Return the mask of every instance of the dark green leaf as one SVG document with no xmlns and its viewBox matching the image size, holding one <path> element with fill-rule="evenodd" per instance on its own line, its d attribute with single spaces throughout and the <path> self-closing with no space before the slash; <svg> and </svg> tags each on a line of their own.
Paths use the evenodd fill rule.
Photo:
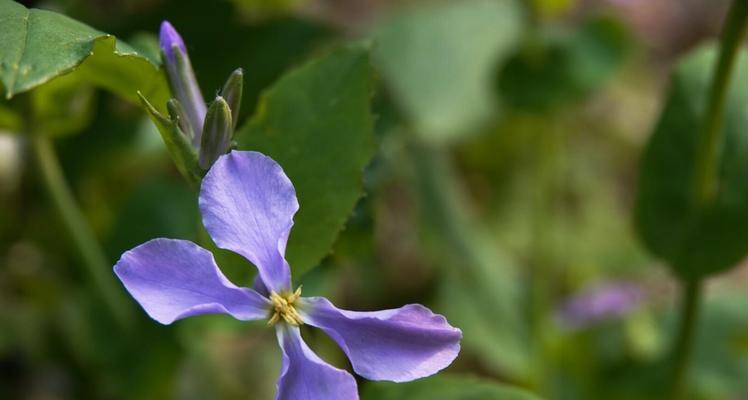
<svg viewBox="0 0 748 400">
<path fill-rule="evenodd" d="M 433 377 L 406 383 L 390 383 L 380 382 L 367 384 L 362 395 L 362 400 L 400 400 L 404 399 L 413 400 L 540 400 L 538 397 L 524 390 L 496 382 L 492 382 L 475 378 L 444 375 L 438 375 Z"/>
<path fill-rule="evenodd" d="M 628 35 L 621 23 L 611 18 L 598 18 L 588 21 L 575 32 L 549 31 L 537 41 L 532 41 L 509 60 L 500 72 L 498 83 L 501 96 L 508 104 L 518 108 L 541 111 L 564 105 L 571 101 L 582 99 L 604 84 L 623 62 L 629 46 Z"/>
<path fill-rule="evenodd" d="M 280 163 L 295 186 L 300 205 L 287 249 L 287 257 L 297 276 L 317 264 L 329 251 L 362 192 L 362 172 L 375 151 L 369 102 L 372 92 L 372 74 L 367 50 L 357 46 L 343 48 L 307 64 L 289 73 L 269 89 L 261 98 L 255 115 L 238 133 L 239 148 L 257 150 L 268 155 Z"/>
<path fill-rule="evenodd" d="M 455 138 L 476 128 L 491 116 L 496 106 L 491 91 L 492 72 L 495 64 L 510 52 L 518 38 L 521 18 L 517 5 L 514 1 L 470 0 L 455 2 L 447 2 L 431 8 L 415 9 L 390 19 L 375 30 L 374 37 L 377 43 L 374 54 L 376 63 L 396 100 L 419 134 L 437 141 Z"/>
<path fill-rule="evenodd" d="M 671 83 L 667 102 L 643 155 L 635 214 L 637 228 L 644 242 L 651 252 L 667 261 L 678 275 L 688 278 L 700 277 L 727 269 L 739 262 L 748 251 L 748 164 L 748 112 L 748 60 L 745 51 L 740 51 L 728 96 L 718 166 L 718 192 L 710 203 L 698 210 L 693 206 L 694 174 L 698 140 L 712 69 L 716 63 L 716 50 L 713 46 L 699 50 L 687 57 L 676 69 Z"/>
<path fill-rule="evenodd" d="M 45 83 L 59 76 L 73 72 L 88 81 L 115 92 L 133 102 L 137 102 L 138 89 L 160 106 L 164 104 L 168 96 L 168 87 L 158 67 L 124 43 L 116 41 L 114 37 L 103 33 L 63 15 L 44 10 L 26 8 L 21 4 L 8 0 L 0 0 L 0 79 L 7 99 Z"/>
</svg>

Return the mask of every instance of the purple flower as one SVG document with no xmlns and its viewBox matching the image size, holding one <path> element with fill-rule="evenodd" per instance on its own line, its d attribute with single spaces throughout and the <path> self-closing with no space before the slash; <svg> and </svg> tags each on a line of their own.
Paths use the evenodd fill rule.
<svg viewBox="0 0 748 400">
<path fill-rule="evenodd" d="M 187 55 L 187 50 L 184 42 L 181 36 L 168 21 L 163 21 L 161 25 L 159 37 L 160 45 L 163 52 L 167 59 L 166 61 L 172 64 L 176 64 L 176 58 L 172 46 L 177 45 L 184 55 Z"/>
<path fill-rule="evenodd" d="M 305 343 L 300 334 L 299 325 L 306 324 L 322 329 L 343 349 L 356 373 L 371 380 L 408 381 L 434 374 L 452 363 L 460 351 L 461 331 L 449 325 L 445 318 L 420 305 L 412 304 L 396 309 L 373 312 L 359 312 L 340 310 L 323 297 L 301 297 L 301 288 L 293 292 L 289 265 L 284 256 L 287 242 L 298 205 L 293 185 L 276 162 L 260 153 L 234 151 L 217 159 L 202 182 L 199 203 L 206 229 L 219 247 L 239 253 L 255 265 L 259 273 L 254 289 L 234 286 L 219 270 L 211 253 L 188 240 L 154 239 L 124 253 L 113 270 L 130 293 L 153 319 L 165 325 L 190 316 L 213 313 L 226 313 L 240 320 L 268 319 L 268 324 L 275 327 L 282 354 L 282 366 L 277 386 L 276 400 L 349 400 L 358 398 L 356 383 L 352 375 L 321 360 Z"/>
<path fill-rule="evenodd" d="M 164 58 L 164 63 L 172 92 L 183 108 L 188 120 L 183 122 L 182 128 L 191 139 L 196 148 L 200 147 L 203 126 L 207 110 L 206 104 L 196 79 L 189 59 L 184 41 L 179 34 L 168 21 L 163 21 L 160 30 L 160 45 Z"/>
<path fill-rule="evenodd" d="M 586 289 L 581 293 L 571 298 L 564 303 L 558 314 L 559 319 L 562 324 L 571 328 L 582 328 L 604 320 L 622 317 L 640 304 L 645 298 L 641 288 L 633 284 L 627 283 L 615 283 L 600 284 Z"/>
</svg>

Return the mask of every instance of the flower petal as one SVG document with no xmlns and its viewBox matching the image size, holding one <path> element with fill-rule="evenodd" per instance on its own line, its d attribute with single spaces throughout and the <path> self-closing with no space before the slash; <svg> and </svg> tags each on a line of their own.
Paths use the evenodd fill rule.
<svg viewBox="0 0 748 400">
<path fill-rule="evenodd" d="M 345 371 L 334 367 L 321 360 L 306 344 L 301 337 L 299 328 L 281 324 L 277 327 L 277 336 L 283 352 L 281 374 L 277 383 L 277 389 L 276 400 L 357 400 L 358 398 L 356 382 L 352 375 Z"/>
<path fill-rule="evenodd" d="M 302 299 L 300 312 L 305 322 L 321 329 L 334 339 L 348 356 L 356 373 L 370 380 L 386 380 L 398 382 L 408 381 L 431 375 L 448 366 L 459 353 L 462 334 L 460 330 L 451 326 L 443 316 L 435 314 L 422 305 L 414 304 L 395 309 L 373 312 L 355 312 L 338 309 L 325 298 L 316 297 Z"/>
<path fill-rule="evenodd" d="M 201 188 L 199 201 L 205 227 L 215 242 L 219 247 L 239 253 L 253 263 L 258 268 L 260 276 L 267 289 L 278 292 L 291 289 L 290 268 L 284 257 L 286 244 L 293 222 L 293 217 L 299 207 L 293 185 L 281 168 L 274 160 L 258 152 L 246 151 L 234 151 L 220 157 L 214 164 L 203 180 Z"/>
<path fill-rule="evenodd" d="M 174 45 L 178 46 L 185 55 L 188 53 L 184 42 L 181 36 L 169 21 L 162 21 L 160 28 L 159 40 L 161 49 L 164 54 L 170 63 L 175 63 L 175 57 L 173 51 L 173 47 Z"/>
<path fill-rule="evenodd" d="M 183 132 L 191 137 L 195 147 L 199 147 L 201 143 L 201 135 L 207 110 L 206 104 L 191 65 L 185 44 L 181 36 L 168 21 L 163 21 L 160 30 L 160 46 L 164 56 L 164 63 L 172 92 L 184 110 L 189 121 L 188 125 L 190 132 Z"/>
<path fill-rule="evenodd" d="M 189 241 L 170 239 L 154 239 L 124 253 L 115 266 L 114 271 L 129 292 L 152 318 L 163 324 L 170 324 L 176 320 L 195 315 L 218 313 L 227 313 L 240 320 L 250 320 L 267 318 L 269 301 L 251 289 L 235 287 L 219 270 L 211 253 Z"/>
</svg>

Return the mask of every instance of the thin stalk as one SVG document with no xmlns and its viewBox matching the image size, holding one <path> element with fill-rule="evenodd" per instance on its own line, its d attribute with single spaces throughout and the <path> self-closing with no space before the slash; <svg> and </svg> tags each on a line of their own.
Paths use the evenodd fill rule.
<svg viewBox="0 0 748 400">
<path fill-rule="evenodd" d="M 710 201 L 716 193 L 717 185 L 717 163 L 722 136 L 723 117 L 728 89 L 738 50 L 745 34 L 748 17 L 748 0 L 734 0 L 728 14 L 725 28 L 722 35 L 718 63 L 712 81 L 707 108 L 699 138 L 694 189 L 694 199 L 697 209 Z"/>
<path fill-rule="evenodd" d="M 686 392 L 687 387 L 689 366 L 692 358 L 693 348 L 693 344 L 695 335 L 699 309 L 699 305 L 702 292 L 702 284 L 700 280 L 692 280 L 685 283 L 683 297 L 681 302 L 682 310 L 682 315 L 679 328 L 679 335 L 674 350 L 674 364 L 673 377 L 671 391 L 671 400 L 677 400 L 683 399 Z"/>
<path fill-rule="evenodd" d="M 52 142 L 47 138 L 40 135 L 30 135 L 30 142 L 33 158 L 44 186 L 50 197 L 67 233 L 78 252 L 86 271 L 115 320 L 121 328 L 127 327 L 131 317 L 129 309 L 121 297 L 116 294 L 121 289 L 116 286 L 113 276 L 112 266 L 86 222 L 82 213 L 76 203 L 71 190 L 65 179 Z"/>
<path fill-rule="evenodd" d="M 699 143 L 696 164 L 693 197 L 694 206 L 697 213 L 712 201 L 717 192 L 718 186 L 717 174 L 719 153 L 721 148 L 723 118 L 729 86 L 738 50 L 745 35 L 748 18 L 748 0 L 734 0 L 727 16 L 725 27 L 721 38 L 719 57 L 712 81 L 705 115 L 699 136 Z M 682 400 L 687 391 L 689 368 L 692 356 L 702 285 L 701 279 L 683 281 L 684 293 L 681 303 L 682 315 L 673 355 L 674 365 L 670 396 L 672 400 Z"/>
</svg>

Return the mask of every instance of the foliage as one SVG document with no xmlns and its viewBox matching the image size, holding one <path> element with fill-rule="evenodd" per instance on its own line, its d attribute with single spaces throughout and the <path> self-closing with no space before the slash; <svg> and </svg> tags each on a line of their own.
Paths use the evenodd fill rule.
<svg viewBox="0 0 748 400">
<path fill-rule="evenodd" d="M 416 9 L 393 17 L 376 28 L 372 36 L 376 42 L 374 58 L 395 100 L 409 120 L 416 132 L 431 140 L 444 142 L 475 130 L 490 119 L 496 105 L 490 89 L 491 74 L 495 65 L 503 60 L 515 45 L 520 28 L 518 4 L 514 1 L 469 0 L 457 2 L 446 2 L 428 9 Z"/>
<path fill-rule="evenodd" d="M 599 17 L 585 22 L 574 31 L 568 32 L 558 28 L 556 33 L 543 32 L 538 39 L 532 40 L 509 59 L 500 71 L 497 79 L 500 93 L 508 104 L 521 109 L 544 111 L 559 107 L 584 98 L 595 91 L 610 78 L 613 72 L 620 68 L 628 48 L 628 38 L 624 27 L 615 19 L 607 17 Z"/>
<path fill-rule="evenodd" d="M 255 115 L 238 134 L 240 148 L 261 151 L 278 161 L 295 184 L 300 207 L 288 245 L 288 259 L 297 276 L 314 266 L 328 253 L 361 193 L 363 170 L 373 155 L 372 118 L 368 107 L 372 91 L 372 74 L 367 50 L 359 45 L 341 49 L 289 73 L 269 89 L 261 98 Z"/>
<path fill-rule="evenodd" d="M 287 248 L 288 260 L 305 295 L 328 296 L 346 310 L 374 310 L 423 303 L 462 330 L 461 354 L 455 362 L 435 376 L 407 383 L 359 382 L 362 399 L 508 400 L 565 399 L 666 399 L 677 360 L 672 354 L 681 319 L 675 283 L 711 277 L 697 316 L 687 400 L 708 400 L 746 397 L 746 268 L 741 262 L 748 250 L 748 202 L 745 147 L 748 59 L 740 47 L 729 86 L 717 160 L 716 196 L 702 205 L 694 202 L 695 171 L 718 51 L 712 43 L 682 50 L 707 34 L 695 25 L 702 16 L 696 1 L 676 7 L 645 2 L 586 2 L 570 0 L 483 0 L 403 2 L 324 2 L 304 0 L 232 0 L 210 3 L 199 0 L 46 1 L 33 8 L 8 0 L 0 0 L 0 223 L 0 398 L 85 399 L 265 399 L 274 396 L 279 368 L 273 332 L 216 315 L 161 326 L 146 317 L 120 286 L 101 284 L 120 254 L 156 236 L 191 240 L 211 250 L 231 282 L 251 287 L 256 269 L 240 256 L 215 249 L 201 225 L 196 191 L 206 170 L 199 167 L 195 148 L 179 132 L 165 105 L 171 96 L 155 34 L 161 20 L 169 19 L 182 35 L 205 98 L 211 99 L 232 70 L 244 68 L 244 92 L 233 149 L 261 151 L 280 163 L 294 184 L 300 204 Z M 624 313 L 566 320 L 566 305 L 599 288 L 618 284 L 639 288 L 642 295 Z M 350 371 L 347 358 L 326 334 L 301 326 L 303 337 L 323 361 Z M 85 245 L 96 248 L 103 263 L 92 263 L 80 246 L 82 229 Z M 112 305 L 119 298 L 129 318 L 121 318 Z M 590 299 L 594 311 L 610 306 L 604 299 Z M 46 163 L 35 158 L 40 142 L 48 153 Z M 720 6 L 701 0 L 709 10 Z M 664 262 L 673 274 L 662 274 Z"/>
<path fill-rule="evenodd" d="M 748 59 L 742 50 L 736 65 L 734 83 L 730 91 L 723 129 L 724 137 L 720 145 L 719 171 L 719 190 L 717 196 L 705 209 L 697 208 L 693 201 L 698 138 L 705 109 L 712 68 L 715 64 L 717 50 L 713 47 L 703 47 L 680 62 L 671 82 L 668 97 L 659 120 L 643 156 L 636 210 L 637 227 L 645 243 L 654 254 L 666 260 L 678 275 L 690 278 L 713 274 L 731 267 L 741 260 L 748 251 L 748 243 L 745 239 L 748 225 L 748 188 L 745 184 L 746 137 L 745 126 L 747 122 L 744 108 L 748 101 Z"/>
<path fill-rule="evenodd" d="M 63 15 L 45 10 L 31 9 L 9 0 L 3 0 L 0 4 L 0 12 L 2 16 L 1 33 L 4 38 L 0 60 L 0 81 L 3 85 L 6 99 L 66 74 L 74 73 L 84 80 L 113 91 L 132 101 L 137 101 L 136 91 L 139 90 L 160 105 L 166 102 L 168 89 L 155 61 L 142 56 L 128 45 L 116 41 L 114 37 L 98 31 Z"/>
</svg>

